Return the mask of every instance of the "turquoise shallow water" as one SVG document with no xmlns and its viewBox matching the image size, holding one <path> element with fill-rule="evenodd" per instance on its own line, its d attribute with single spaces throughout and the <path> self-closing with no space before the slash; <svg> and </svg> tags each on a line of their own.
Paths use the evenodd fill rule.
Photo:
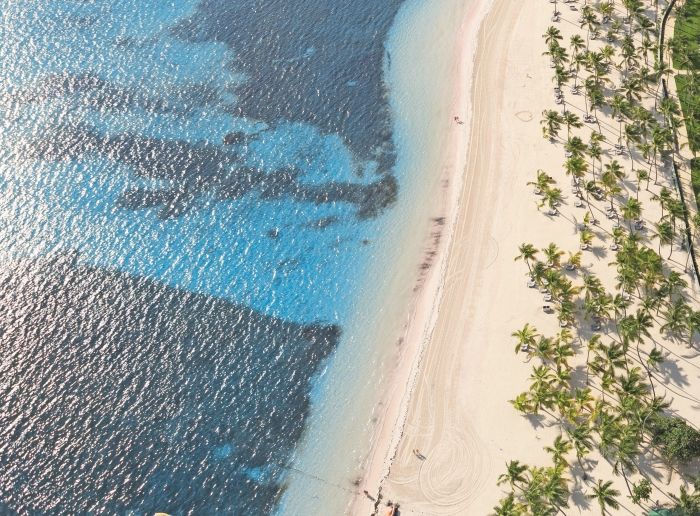
<svg viewBox="0 0 700 516">
<path fill-rule="evenodd" d="M 0 388 L 6 394 L 0 405 L 0 512 L 7 514 L 147 514 L 161 509 L 174 514 L 266 514 L 275 511 L 286 480 L 285 467 L 304 430 L 314 386 L 332 381 L 319 376 L 351 324 L 366 273 L 385 241 L 388 217 L 406 187 L 396 157 L 384 70 L 390 63 L 384 44 L 401 2 L 265 2 L 98 0 L 91 2 L 1 2 L 0 49 L 1 97 L 6 109 L 0 111 L 0 236 L 1 282 Z"/>
</svg>

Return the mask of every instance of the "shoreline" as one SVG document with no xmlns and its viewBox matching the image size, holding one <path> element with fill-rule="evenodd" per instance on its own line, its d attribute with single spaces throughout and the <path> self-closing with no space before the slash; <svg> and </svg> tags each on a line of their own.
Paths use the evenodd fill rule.
<svg viewBox="0 0 700 516">
<path fill-rule="evenodd" d="M 406 425 L 411 398 L 414 393 L 423 357 L 436 324 L 446 279 L 447 265 L 456 225 L 460 211 L 460 196 L 466 170 L 468 142 L 471 134 L 473 117 L 470 98 L 477 45 L 480 28 L 494 0 L 478 0 L 466 10 L 456 39 L 458 47 L 454 61 L 455 75 L 450 102 L 450 112 L 459 117 L 460 124 L 451 117 L 445 154 L 441 160 L 442 166 L 438 203 L 428 231 L 424 253 L 425 258 L 418 274 L 413 291 L 417 293 L 407 304 L 405 329 L 398 340 L 406 343 L 397 368 L 389 382 L 390 386 L 382 398 L 385 408 L 380 427 L 372 442 L 369 465 L 361 485 L 374 499 L 378 498 L 388 476 Z M 350 508 L 350 514 L 376 514 L 375 503 L 359 491 Z"/>
</svg>

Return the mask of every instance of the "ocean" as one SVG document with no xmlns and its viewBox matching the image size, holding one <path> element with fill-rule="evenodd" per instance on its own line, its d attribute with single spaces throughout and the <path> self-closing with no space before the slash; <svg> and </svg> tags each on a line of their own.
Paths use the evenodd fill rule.
<svg viewBox="0 0 700 516">
<path fill-rule="evenodd" d="M 409 48 L 395 21 L 403 16 L 414 24 L 429 0 L 339 2 L 324 0 L 298 2 L 243 0 L 98 0 L 37 2 L 0 0 L 0 99 L 0 338 L 0 515 L 116 515 L 301 514 L 342 513 L 357 488 L 376 418 L 382 379 L 397 353 L 396 336 L 416 277 L 433 204 L 420 196 L 438 189 L 438 174 L 430 169 L 445 151 L 424 133 L 444 129 L 446 85 L 431 93 L 426 83 L 402 101 L 396 67 L 407 82 L 412 60 L 397 47 Z"/>
</svg>

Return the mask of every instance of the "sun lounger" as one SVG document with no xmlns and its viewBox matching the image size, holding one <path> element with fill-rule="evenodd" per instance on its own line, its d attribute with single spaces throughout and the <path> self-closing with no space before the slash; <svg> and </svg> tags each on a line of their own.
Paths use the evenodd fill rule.
<svg viewBox="0 0 700 516">
<path fill-rule="evenodd" d="M 536 282 L 533 280 L 531 280 L 527 282 L 527 286 L 530 288 L 535 288 L 536 286 Z"/>
<path fill-rule="evenodd" d="M 551 306 L 549 305 L 543 305 L 543 310 L 546 314 L 547 313 L 551 312 Z"/>
<path fill-rule="evenodd" d="M 584 203 L 582 201 L 578 200 L 574 202 L 574 205 L 575 207 L 580 208 L 584 206 Z"/>
</svg>

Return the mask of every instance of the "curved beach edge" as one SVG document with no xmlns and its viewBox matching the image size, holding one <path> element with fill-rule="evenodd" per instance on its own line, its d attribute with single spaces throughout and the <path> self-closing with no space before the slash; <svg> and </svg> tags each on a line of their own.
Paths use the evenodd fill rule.
<svg viewBox="0 0 700 516">
<path fill-rule="evenodd" d="M 437 321 L 446 278 L 447 264 L 453 242 L 453 237 L 461 206 L 460 197 L 467 168 L 467 148 L 472 128 L 472 105 L 470 96 L 478 37 L 481 25 L 495 0 L 477 0 L 465 11 L 456 41 L 453 88 L 449 111 L 460 115 L 458 122 L 450 119 L 447 150 L 442 162 L 440 200 L 435 221 L 447 228 L 446 235 L 430 247 L 429 252 L 434 254 L 433 265 L 420 286 L 419 293 L 411 302 L 405 316 L 407 320 L 406 329 L 402 339 L 406 344 L 398 368 L 394 373 L 390 388 L 384 399 L 385 409 L 382 422 L 372 444 L 369 463 L 361 483 L 362 487 L 350 507 L 350 514 L 365 515 L 374 514 L 388 502 L 381 494 L 388 477 L 402 437 L 422 361 Z M 362 490 L 368 491 L 370 497 L 365 496 Z M 429 232 L 435 235 L 434 225 Z"/>
</svg>

